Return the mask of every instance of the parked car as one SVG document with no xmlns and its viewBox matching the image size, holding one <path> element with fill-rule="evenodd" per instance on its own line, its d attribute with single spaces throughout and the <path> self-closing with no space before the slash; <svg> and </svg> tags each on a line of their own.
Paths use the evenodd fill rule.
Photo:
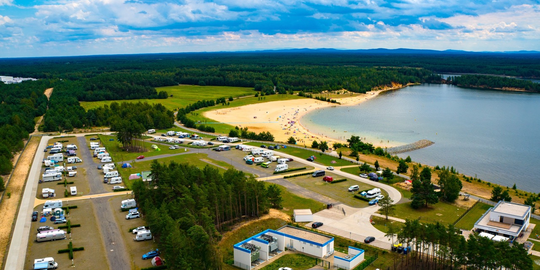
<svg viewBox="0 0 540 270">
<path fill-rule="evenodd" d="M 350 186 L 348 189 L 349 192 L 358 191 L 359 189 L 359 185 L 352 185 L 354 186 Z"/>
<path fill-rule="evenodd" d="M 368 175 L 366 174 L 360 174 L 359 176 L 363 178 L 368 178 Z"/>
<path fill-rule="evenodd" d="M 334 167 L 330 166 L 326 168 L 328 169 L 326 170 L 330 170 L 333 171 L 334 169 Z"/>
<path fill-rule="evenodd" d="M 135 211 L 131 212 L 126 215 L 126 219 L 129 219 L 140 218 L 140 213 L 138 211 Z"/>
<path fill-rule="evenodd" d="M 328 182 L 332 182 L 333 181 L 333 177 L 329 176 L 324 176 L 323 179 L 323 181 Z"/>
<path fill-rule="evenodd" d="M 98 140 L 98 138 L 93 137 L 91 138 L 89 139 L 91 140 Z"/>
<path fill-rule="evenodd" d="M 169 148 L 170 150 L 174 150 L 177 149 L 173 146 L 170 146 Z"/>
<path fill-rule="evenodd" d="M 214 143 L 213 142 L 209 142 L 206 144 L 210 145 L 214 145 Z"/>
<path fill-rule="evenodd" d="M 377 195 L 375 198 L 379 200 L 383 199 L 384 197 L 384 195 L 380 194 L 381 195 Z"/>
<path fill-rule="evenodd" d="M 370 205 L 374 205 L 378 203 L 379 199 L 376 198 L 371 200 L 367 203 Z"/>
<path fill-rule="evenodd" d="M 274 150 L 274 146 L 268 146 L 269 151 L 270 150 Z"/>
<path fill-rule="evenodd" d="M 32 221 L 37 221 L 38 219 L 38 212 L 36 211 L 35 210 L 32 214 Z"/>
<path fill-rule="evenodd" d="M 312 162 L 315 160 L 311 157 L 310 157 L 305 160 Z"/>
<path fill-rule="evenodd" d="M 149 259 L 151 259 L 159 255 L 159 250 L 157 249 L 146 253 L 142 255 L 142 259 L 144 260 Z"/>
<path fill-rule="evenodd" d="M 312 224 L 312 228 L 317 228 L 323 226 L 323 223 L 321 222 L 315 222 L 313 223 Z"/>
<path fill-rule="evenodd" d="M 41 227 L 37 228 L 37 232 L 39 233 L 43 231 L 54 230 L 54 228 L 49 226 L 39 226 Z"/>
<path fill-rule="evenodd" d="M 146 158 L 144 156 L 144 155 L 141 155 L 136 158 L 138 160 Z"/>
<path fill-rule="evenodd" d="M 371 236 L 369 236 L 365 238 L 364 241 L 364 242 L 368 244 L 374 241 L 375 241 L 375 237 Z"/>
<path fill-rule="evenodd" d="M 68 221 L 64 218 L 57 218 L 56 220 L 55 218 L 54 224 L 68 223 L 66 222 Z"/>
<path fill-rule="evenodd" d="M 280 267 L 279 270 L 294 270 L 292 268 L 288 267 Z"/>
<path fill-rule="evenodd" d="M 262 148 L 266 148 L 268 146 L 264 145 L 259 146 Z"/>
<path fill-rule="evenodd" d="M 98 165 L 97 168 L 98 170 L 102 170 L 103 166 L 102 165 Z"/>
<path fill-rule="evenodd" d="M 113 186 L 113 190 L 125 189 L 125 187 L 123 186 Z"/>
<path fill-rule="evenodd" d="M 291 158 L 287 158 L 288 162 L 292 162 L 294 160 Z"/>
<path fill-rule="evenodd" d="M 49 150 L 46 148 L 45 147 L 44 152 L 47 152 Z"/>
<path fill-rule="evenodd" d="M 132 230 L 133 234 L 137 234 L 138 231 L 146 231 L 144 230 L 149 229 L 145 226 L 142 226 L 138 227 Z"/>
</svg>

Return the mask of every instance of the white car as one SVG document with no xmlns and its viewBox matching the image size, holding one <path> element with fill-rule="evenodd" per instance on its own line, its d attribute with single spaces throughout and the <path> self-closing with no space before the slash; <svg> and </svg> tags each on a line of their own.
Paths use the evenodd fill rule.
<svg viewBox="0 0 540 270">
<path fill-rule="evenodd" d="M 326 168 L 328 169 L 326 170 L 330 170 L 333 171 L 334 169 L 334 167 L 330 166 Z"/>
<path fill-rule="evenodd" d="M 126 219 L 129 219 L 140 218 L 140 213 L 138 211 L 135 211 L 131 212 L 126 215 Z"/>
<path fill-rule="evenodd" d="M 173 150 L 178 149 L 174 146 L 170 146 L 169 149 L 171 150 Z"/>
<path fill-rule="evenodd" d="M 145 226 L 142 226 L 138 227 L 132 230 L 133 235 L 134 234 L 137 234 L 138 231 L 145 231 L 147 228 Z"/>
<path fill-rule="evenodd" d="M 123 186 L 113 186 L 113 190 L 125 189 L 125 187 Z"/>
<path fill-rule="evenodd" d="M 358 191 L 359 189 L 359 185 L 352 185 L 354 186 L 350 186 L 348 189 L 349 192 Z"/>
<path fill-rule="evenodd" d="M 375 198 L 379 200 L 383 199 L 384 197 L 384 195 L 380 194 L 382 195 L 377 195 Z"/>
</svg>

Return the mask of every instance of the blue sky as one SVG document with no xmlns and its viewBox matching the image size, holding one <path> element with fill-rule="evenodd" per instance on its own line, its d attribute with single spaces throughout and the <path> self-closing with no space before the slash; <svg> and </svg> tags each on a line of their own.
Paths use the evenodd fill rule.
<svg viewBox="0 0 540 270">
<path fill-rule="evenodd" d="M 17 57 L 173 52 L 226 51 L 242 51 L 296 48 L 333 48 L 342 49 L 403 48 L 444 50 L 492 51 L 540 50 L 540 0 L 445 0 L 368 0 L 358 1 L 336 0 L 216 0 L 212 1 L 196 0 L 173 1 L 144 0 L 0 0 L 0 57 Z"/>
</svg>

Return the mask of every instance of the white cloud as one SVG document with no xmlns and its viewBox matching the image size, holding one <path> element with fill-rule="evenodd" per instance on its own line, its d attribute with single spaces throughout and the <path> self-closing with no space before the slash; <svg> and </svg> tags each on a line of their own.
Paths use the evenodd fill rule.
<svg viewBox="0 0 540 270">
<path fill-rule="evenodd" d="M 9 5 L 13 5 L 13 0 L 0 0 L 0 6 Z"/>
<path fill-rule="evenodd" d="M 0 15 L 0 26 L 7 24 L 9 24 L 13 22 L 9 17 Z"/>
</svg>

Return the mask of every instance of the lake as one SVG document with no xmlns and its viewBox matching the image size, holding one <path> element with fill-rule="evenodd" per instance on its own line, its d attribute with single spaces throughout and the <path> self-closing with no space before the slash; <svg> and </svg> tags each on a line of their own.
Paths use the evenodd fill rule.
<svg viewBox="0 0 540 270">
<path fill-rule="evenodd" d="M 516 182 L 518 188 L 529 191 L 540 192 L 540 185 L 537 184 L 540 173 L 540 141 L 537 137 L 540 133 L 540 94 L 469 89 L 443 84 L 422 84 L 384 93 L 373 99 L 358 105 L 328 108 L 311 112 L 301 119 L 301 124 L 313 132 L 326 134 L 331 137 L 344 140 L 354 134 L 374 143 L 407 144 L 426 138 L 436 143 L 432 146 L 415 151 L 399 154 L 400 157 L 410 156 L 415 161 L 433 166 L 452 166 L 462 173 L 495 183 L 510 187 Z"/>
</svg>

